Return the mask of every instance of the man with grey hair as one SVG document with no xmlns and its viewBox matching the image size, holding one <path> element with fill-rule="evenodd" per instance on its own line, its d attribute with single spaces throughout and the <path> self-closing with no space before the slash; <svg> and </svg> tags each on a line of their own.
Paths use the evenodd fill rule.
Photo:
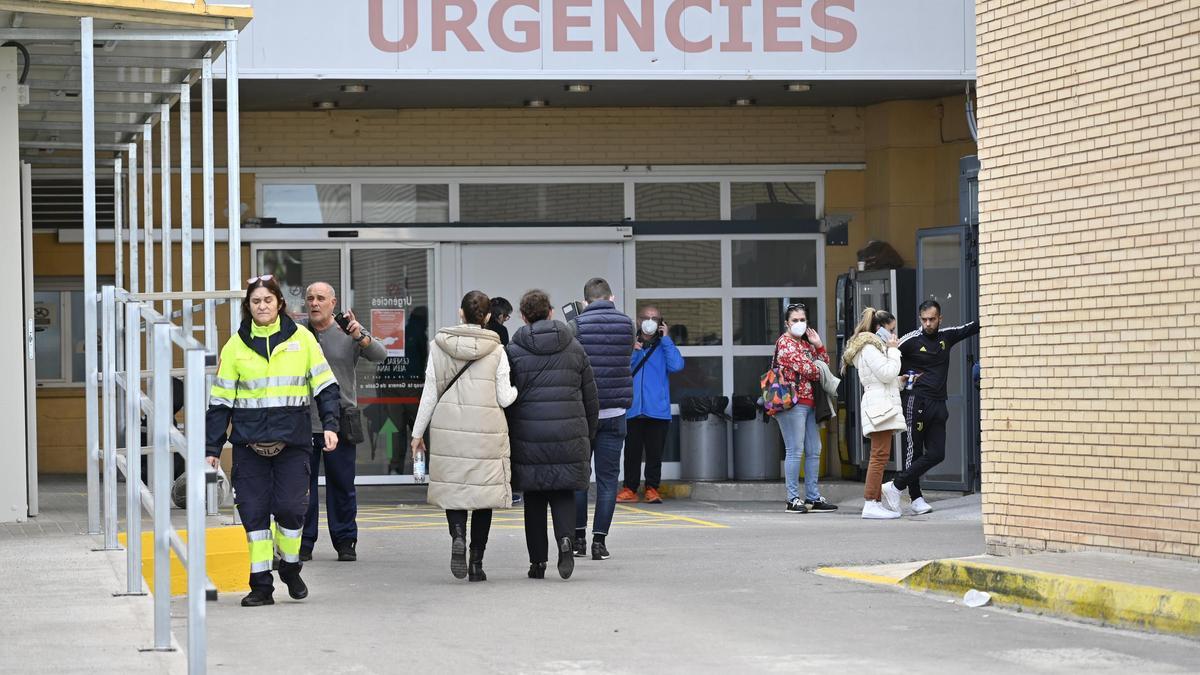
<svg viewBox="0 0 1200 675">
<path fill-rule="evenodd" d="M 336 314 L 337 298 L 333 287 L 325 282 L 314 282 L 306 290 L 307 326 L 316 338 L 341 389 L 341 424 L 337 446 L 331 451 L 323 451 L 324 444 L 319 420 L 313 415 L 314 450 L 311 458 L 309 504 L 304 524 L 300 553 L 301 560 L 310 560 L 318 535 L 318 476 L 322 455 L 325 463 L 327 520 L 331 539 L 340 561 L 356 561 L 357 527 L 356 521 L 357 511 L 355 480 L 356 445 L 363 440 L 361 419 L 357 406 L 355 365 L 360 357 L 376 363 L 386 359 L 387 351 L 356 319 L 349 309 L 342 315 Z"/>
</svg>

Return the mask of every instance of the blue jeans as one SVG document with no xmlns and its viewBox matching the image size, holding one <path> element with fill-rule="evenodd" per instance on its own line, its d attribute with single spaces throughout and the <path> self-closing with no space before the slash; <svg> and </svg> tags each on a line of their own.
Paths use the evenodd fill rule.
<svg viewBox="0 0 1200 675">
<path fill-rule="evenodd" d="M 788 502 L 799 496 L 799 476 L 802 458 L 804 462 L 805 501 L 816 501 L 821 498 L 818 488 L 818 477 L 820 466 L 821 443 L 816 418 L 815 409 L 811 406 L 797 405 L 788 410 L 774 415 L 780 427 L 785 447 L 784 471 Z"/>
<path fill-rule="evenodd" d="M 593 533 L 607 536 L 615 510 L 622 451 L 627 431 L 626 416 L 622 416 L 600 420 L 597 433 L 591 444 L 595 470 L 597 495 L 593 527 Z M 576 514 L 576 531 L 587 530 L 587 516 L 588 490 L 580 490 L 575 492 Z"/>
</svg>

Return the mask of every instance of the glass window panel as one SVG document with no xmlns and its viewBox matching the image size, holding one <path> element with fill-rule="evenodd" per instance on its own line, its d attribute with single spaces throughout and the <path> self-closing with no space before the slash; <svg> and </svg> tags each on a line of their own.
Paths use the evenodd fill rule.
<svg viewBox="0 0 1200 675">
<path fill-rule="evenodd" d="M 35 371 L 37 380 L 62 380 L 62 337 L 61 294 L 56 291 L 36 291 L 34 295 L 35 353 Z"/>
<path fill-rule="evenodd" d="M 720 183 L 640 183 L 635 186 L 635 219 L 643 221 L 720 220 Z"/>
<path fill-rule="evenodd" d="M 816 182 L 747 182 L 731 184 L 731 220 L 773 220 L 807 218 L 816 218 Z"/>
<path fill-rule="evenodd" d="M 760 384 L 761 377 L 770 367 L 773 356 L 764 355 L 760 356 L 738 356 L 733 358 L 734 368 L 734 384 L 733 391 L 734 395 L 748 395 L 757 398 L 761 395 Z"/>
<path fill-rule="evenodd" d="M 411 458 L 407 453 L 411 431 L 423 387 L 429 340 L 432 334 L 430 323 L 431 290 L 429 285 L 432 255 L 430 249 L 363 249 L 350 251 L 350 274 L 356 317 L 388 348 L 388 356 L 381 364 L 360 360 L 356 371 L 359 408 L 367 441 L 359 445 L 356 467 L 360 475 L 411 474 Z"/>
<path fill-rule="evenodd" d="M 308 317 L 304 305 L 307 286 L 318 281 L 329 283 L 340 300 L 345 297 L 341 288 L 341 252 L 337 249 L 281 249 L 281 250 L 258 250 L 257 269 L 259 275 L 272 274 L 282 290 L 289 315 L 296 319 L 302 319 Z"/>
<path fill-rule="evenodd" d="M 734 287 L 793 287 L 818 285 L 817 241 L 811 240 L 736 240 L 732 242 L 732 263 L 733 283 Z"/>
<path fill-rule="evenodd" d="M 640 323 L 643 310 L 650 305 L 657 308 L 668 327 L 668 334 L 677 346 L 705 346 L 722 344 L 721 300 L 716 298 L 694 299 L 638 299 L 638 323 Z"/>
<path fill-rule="evenodd" d="M 635 243 L 637 278 L 638 289 L 663 288 L 721 288 L 721 246 L 719 241 L 691 240 L 673 240 L 669 241 L 639 241 Z"/>
<path fill-rule="evenodd" d="M 722 370 L 722 357 L 718 356 L 710 357 L 690 357 L 684 356 L 685 364 L 684 370 L 670 375 L 671 403 L 677 404 L 684 398 L 694 396 L 718 396 L 723 395 Z"/>
<path fill-rule="evenodd" d="M 461 184 L 460 189 L 460 221 L 465 222 L 620 222 L 624 216 L 624 186 L 619 183 L 581 184 L 571 183 L 553 183 L 549 184 Z"/>
<path fill-rule="evenodd" d="M 351 188 L 349 184 L 268 184 L 263 186 L 263 202 L 262 213 L 264 217 L 275 218 L 279 223 L 292 224 L 345 224 L 351 222 Z"/>
<path fill-rule="evenodd" d="M 449 222 L 449 185 L 375 184 L 363 184 L 361 189 L 362 195 L 362 213 L 363 223 L 434 223 Z"/>
<path fill-rule="evenodd" d="M 812 297 L 786 298 L 733 298 L 733 339 L 735 345 L 773 345 L 783 330 L 783 312 L 790 303 L 799 302 L 805 305 L 810 321 L 815 326 L 819 313 L 816 298 Z"/>
</svg>

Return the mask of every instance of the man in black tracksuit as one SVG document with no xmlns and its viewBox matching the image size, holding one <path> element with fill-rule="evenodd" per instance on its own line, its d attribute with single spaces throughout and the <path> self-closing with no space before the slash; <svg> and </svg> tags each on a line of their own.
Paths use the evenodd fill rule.
<svg viewBox="0 0 1200 675">
<path fill-rule="evenodd" d="M 950 350 L 955 344 L 978 333 L 980 325 L 974 322 L 951 328 L 941 328 L 941 305 L 930 299 L 920 305 L 919 312 L 922 328 L 903 337 L 900 341 L 903 373 L 913 372 L 914 381 L 911 391 L 905 391 L 904 411 L 907 428 L 904 469 L 883 487 L 883 496 L 888 508 L 899 512 L 900 493 L 906 488 L 910 491 L 913 514 L 921 515 L 932 510 L 922 497 L 919 480 L 922 475 L 943 461 L 945 456 L 946 424 L 949 415 L 946 405 Z"/>
</svg>

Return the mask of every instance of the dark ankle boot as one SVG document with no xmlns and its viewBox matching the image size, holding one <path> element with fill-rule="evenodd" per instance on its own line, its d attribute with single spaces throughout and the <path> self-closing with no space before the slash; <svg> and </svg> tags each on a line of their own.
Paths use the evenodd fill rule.
<svg viewBox="0 0 1200 675">
<path fill-rule="evenodd" d="M 531 563 L 528 572 L 528 577 L 532 579 L 544 579 L 545 575 L 546 565 L 545 561 L 538 563 Z"/>
<path fill-rule="evenodd" d="M 572 575 L 574 568 L 573 541 L 572 537 L 564 536 L 559 540 L 558 544 L 559 554 L 557 566 L 558 571 L 562 579 L 568 579 Z"/>
<path fill-rule="evenodd" d="M 450 566 L 451 571 L 454 577 L 458 579 L 467 578 L 468 570 L 466 556 L 467 548 L 465 527 L 456 525 L 452 527 L 452 548 Z"/>
<path fill-rule="evenodd" d="M 274 604 L 272 593 L 261 589 L 254 589 L 241 600 L 241 606 L 246 607 L 256 607 Z"/>
<path fill-rule="evenodd" d="M 472 582 L 486 581 L 487 577 L 482 568 L 482 562 L 484 555 L 484 550 L 470 549 L 470 559 L 468 573 L 468 580 Z"/>
</svg>

